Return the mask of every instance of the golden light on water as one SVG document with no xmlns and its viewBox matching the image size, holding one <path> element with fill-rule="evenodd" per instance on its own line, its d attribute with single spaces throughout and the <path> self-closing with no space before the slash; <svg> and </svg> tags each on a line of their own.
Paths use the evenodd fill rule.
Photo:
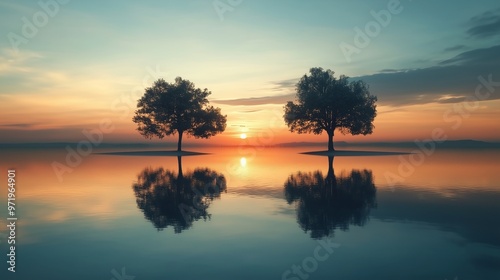
<svg viewBox="0 0 500 280">
<path fill-rule="evenodd" d="M 246 167 L 247 163 L 247 161 L 245 157 L 242 157 L 240 160 L 240 164 L 242 167 Z"/>
</svg>

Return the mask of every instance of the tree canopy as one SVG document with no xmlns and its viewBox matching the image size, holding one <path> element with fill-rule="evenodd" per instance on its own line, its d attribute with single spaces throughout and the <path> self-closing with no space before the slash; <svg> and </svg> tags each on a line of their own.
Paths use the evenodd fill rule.
<svg viewBox="0 0 500 280">
<path fill-rule="evenodd" d="M 138 100 L 137 107 L 133 121 L 138 124 L 137 130 L 146 138 L 157 137 L 161 139 L 166 136 L 178 133 L 178 151 L 181 151 L 182 137 L 184 133 L 194 136 L 196 138 L 208 138 L 224 131 L 226 127 L 226 116 L 222 115 L 220 109 L 209 105 L 208 96 L 212 93 L 206 89 L 203 90 L 196 88 L 194 84 L 188 80 L 177 77 L 174 83 L 168 83 L 163 79 L 159 79 L 154 82 L 153 86 L 146 88 L 144 95 Z"/>
<path fill-rule="evenodd" d="M 326 176 L 319 170 L 312 172 L 298 172 L 289 176 L 284 184 L 285 198 L 288 204 L 296 203 L 296 207 L 297 221 L 302 229 L 306 232 L 310 232 L 312 238 L 317 239 L 328 236 L 332 237 L 335 229 L 348 230 L 351 225 L 363 226 L 368 220 L 371 209 L 377 207 L 376 196 L 376 188 L 371 170 L 360 170 L 354 169 L 349 172 L 346 169 L 341 172 L 340 176 L 336 176 L 333 167 L 333 157 L 329 156 L 329 169 Z"/>
<path fill-rule="evenodd" d="M 330 70 L 324 70 L 321 68 L 311 68 L 309 74 L 304 75 L 299 81 L 296 86 L 296 102 L 289 101 L 285 107 L 284 119 L 291 132 L 320 134 L 325 130 L 329 136 L 328 151 L 334 151 L 333 142 L 334 131 L 339 129 L 342 134 L 350 134 L 354 135 L 361 134 L 366 135 L 372 133 L 374 128 L 373 121 L 376 116 L 376 105 L 377 97 L 370 94 L 367 84 L 359 80 L 350 82 L 347 76 L 342 75 L 338 78 L 334 77 L 334 72 Z"/>
<path fill-rule="evenodd" d="M 146 219 L 151 221 L 157 230 L 161 230 L 170 226 L 174 228 L 175 233 L 180 233 L 184 230 L 189 229 L 195 221 L 201 219 L 205 220 L 210 219 L 211 215 L 207 210 L 213 200 L 220 198 L 222 192 L 226 192 L 226 180 L 224 175 L 208 168 L 198 168 L 185 174 L 182 173 L 181 164 L 179 158 L 179 170 L 176 174 L 175 171 L 162 168 L 153 169 L 148 167 L 141 171 L 132 187 L 134 191 L 138 208 L 143 212 Z"/>
</svg>

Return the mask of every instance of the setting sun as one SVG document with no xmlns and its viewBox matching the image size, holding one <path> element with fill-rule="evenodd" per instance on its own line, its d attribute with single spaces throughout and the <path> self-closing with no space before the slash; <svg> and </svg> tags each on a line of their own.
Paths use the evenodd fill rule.
<svg viewBox="0 0 500 280">
<path fill-rule="evenodd" d="M 246 139 L 247 137 L 248 136 L 244 133 L 240 134 L 240 136 L 241 139 Z"/>
</svg>

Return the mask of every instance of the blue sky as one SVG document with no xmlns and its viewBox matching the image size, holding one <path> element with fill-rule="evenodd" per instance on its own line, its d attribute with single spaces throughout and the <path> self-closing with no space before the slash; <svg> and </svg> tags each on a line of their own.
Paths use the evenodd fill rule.
<svg viewBox="0 0 500 280">
<path fill-rule="evenodd" d="M 492 61 L 499 61 L 499 56 L 494 47 L 500 45 L 500 3 L 496 1 L 399 1 L 314 1 L 207 0 L 187 1 L 70 1 L 58 5 L 58 11 L 29 39 L 23 35 L 24 17 L 33 24 L 33 16 L 44 11 L 37 1 L 4 1 L 0 2 L 1 33 L 0 48 L 0 107 L 1 111 L 0 134 L 5 139 L 13 139 L 10 131 L 43 139 L 45 134 L 68 132 L 73 140 L 79 137 L 76 132 L 106 117 L 113 118 L 122 135 L 134 134 L 134 127 L 130 121 L 133 111 L 132 101 L 128 103 L 129 111 L 122 110 L 124 117 L 117 118 L 113 105 L 128 100 L 137 100 L 141 92 L 136 90 L 160 77 L 171 80 L 178 76 L 189 79 L 199 87 L 211 89 L 213 100 L 220 101 L 225 113 L 230 115 L 229 125 L 245 125 L 257 129 L 273 111 L 281 110 L 280 102 L 266 102 L 277 96 L 280 101 L 293 93 L 293 82 L 313 67 L 329 68 L 337 73 L 369 80 L 380 99 L 379 112 L 422 103 L 435 103 L 446 96 L 463 98 L 466 91 L 473 91 L 476 76 L 490 74 L 495 70 L 483 65 L 472 67 L 486 54 L 492 55 Z M 449 86 L 452 77 L 434 80 L 422 99 L 419 85 L 425 82 L 416 80 L 411 90 L 400 90 L 401 85 L 390 86 L 399 72 L 408 70 L 414 79 L 424 77 L 428 70 L 460 55 L 455 64 L 468 65 L 456 71 L 472 78 L 456 86 Z M 371 38 L 369 43 L 347 59 L 340 47 L 342 43 L 354 45 L 356 27 L 362 29 L 375 20 L 372 14 L 388 9 L 388 5 L 397 5 L 399 12 Z M 26 39 L 15 49 L 11 44 L 12 33 Z M 249 99 L 264 98 L 262 102 L 245 107 Z M 221 4 L 231 8 L 222 14 L 216 11 Z M 490 109 L 489 114 L 499 111 L 494 101 Z M 447 75 L 449 69 L 441 69 L 440 75 Z M 40 0 L 47 4 L 56 0 Z M 423 102 L 415 102 L 417 95 Z"/>
</svg>

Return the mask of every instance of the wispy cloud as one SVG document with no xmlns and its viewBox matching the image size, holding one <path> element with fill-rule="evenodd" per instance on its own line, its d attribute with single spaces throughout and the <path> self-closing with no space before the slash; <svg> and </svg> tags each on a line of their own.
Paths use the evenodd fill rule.
<svg viewBox="0 0 500 280">
<path fill-rule="evenodd" d="M 497 64 L 500 59 L 500 53 L 497 52 L 500 48 L 500 44 L 489 48 L 474 49 L 469 51 L 463 52 L 450 59 L 445 60 L 439 63 L 439 65 L 450 65 L 454 64 L 461 65 L 476 65 Z"/>
<path fill-rule="evenodd" d="M 445 96 L 437 100 L 438 103 L 446 104 L 451 103 L 456 103 L 463 102 L 467 99 L 466 98 L 465 96 L 449 97 Z"/>
<path fill-rule="evenodd" d="M 274 81 L 270 83 L 274 86 L 275 91 L 276 90 L 288 90 L 292 91 L 295 90 L 295 87 L 299 80 L 298 78 L 293 78 L 295 79 L 289 79 L 278 81 Z"/>
<path fill-rule="evenodd" d="M 239 113 L 253 113 L 263 111 L 260 109 L 256 109 L 254 110 L 249 110 L 239 111 Z"/>
<path fill-rule="evenodd" d="M 39 123 L 14 123 L 10 124 L 0 124 L 0 127 L 2 127 L 14 129 L 24 129 L 36 127 Z"/>
<path fill-rule="evenodd" d="M 364 80 L 370 87 L 370 91 L 378 97 L 380 105 L 395 106 L 431 103 L 456 103 L 463 102 L 467 97 L 472 95 L 478 83 L 478 76 L 482 75 L 486 77 L 491 74 L 496 80 L 500 80 L 500 44 L 487 48 L 481 48 L 463 52 L 449 59 L 437 63 L 433 66 L 419 69 L 383 69 L 377 74 L 354 77 L 351 80 Z M 213 100 L 214 103 L 233 105 L 251 105 L 284 104 L 295 99 L 295 90 L 290 88 L 295 86 L 298 79 L 289 79 L 281 81 L 274 81 L 275 89 L 292 92 L 288 94 L 226 100 Z M 500 99 L 500 94 L 498 91 L 489 96 L 491 100 Z"/>
<path fill-rule="evenodd" d="M 460 45 L 456 45 L 451 47 L 446 48 L 442 51 L 447 52 L 456 51 L 460 50 L 464 50 L 466 47 L 465 45 L 461 44 Z"/>
<path fill-rule="evenodd" d="M 366 81 L 370 86 L 371 91 L 378 96 L 379 102 L 383 105 L 395 106 L 432 103 L 456 103 L 463 102 L 467 97 L 472 95 L 478 83 L 478 76 L 493 76 L 495 81 L 500 79 L 500 45 L 473 49 L 465 51 L 469 47 L 463 44 L 458 44 L 444 49 L 444 52 L 463 51 L 457 55 L 428 67 L 416 69 L 385 69 L 374 75 L 361 76 L 353 78 Z M 464 32 L 468 35 L 483 39 L 500 34 L 500 9 L 492 10 L 473 17 L 469 21 L 469 28 Z M 500 99 L 500 94 L 497 90 L 489 99 Z"/>
<path fill-rule="evenodd" d="M 500 34 L 500 8 L 495 10 L 485 12 L 475 17 L 471 18 L 470 23 L 471 27 L 466 31 L 470 36 L 483 38 L 497 36 Z"/>
<path fill-rule="evenodd" d="M 295 99 L 295 93 L 289 93 L 291 94 L 257 97 L 243 98 L 237 99 L 217 100 L 213 100 L 210 102 L 221 104 L 230 105 L 234 105 L 239 106 L 237 105 L 248 106 L 256 105 L 277 104 L 286 104 L 287 101 L 291 101 Z"/>
<path fill-rule="evenodd" d="M 469 96 L 473 94 L 478 82 L 478 76 L 482 75 L 485 76 L 491 75 L 499 81 L 500 77 L 500 45 L 488 48 L 478 49 L 461 53 L 453 58 L 444 61 L 435 66 L 407 71 L 392 72 L 356 77 L 352 79 L 362 79 L 369 84 L 371 92 L 378 96 L 380 103 L 384 105 L 395 106 L 430 103 L 434 102 L 443 103 L 461 102 L 465 99 L 461 96 Z M 498 91 L 490 96 L 490 99 L 500 99 L 500 94 Z M 456 98 L 446 99 L 445 97 L 451 94 L 460 97 Z"/>
<path fill-rule="evenodd" d="M 2 50 L 0 56 L 0 76 L 9 74 L 20 73 L 27 73 L 32 72 L 35 70 L 27 64 L 35 60 L 44 57 L 40 54 L 35 52 L 27 51 L 20 51 L 16 52 L 9 48 Z"/>
<path fill-rule="evenodd" d="M 472 95 L 478 83 L 477 77 L 481 75 L 486 76 L 491 75 L 500 81 L 500 44 L 492 47 L 476 49 L 463 52 L 449 59 L 437 63 L 433 66 L 419 69 L 383 69 L 376 74 L 355 77 L 351 80 L 362 80 L 368 83 L 371 92 L 377 96 L 381 105 L 396 106 L 432 103 L 454 103 L 463 102 L 467 96 Z M 278 104 L 285 104 L 288 100 L 293 100 L 295 93 L 285 95 L 231 100 L 223 104 L 240 105 L 256 105 L 273 103 Z M 291 81 L 297 81 L 297 79 L 291 79 L 273 83 L 282 90 L 290 90 Z M 498 91 L 491 95 L 489 99 L 500 99 Z M 461 46 L 449 48 L 459 50 Z"/>
<path fill-rule="evenodd" d="M 412 70 L 416 70 L 414 69 L 383 69 L 378 72 L 380 73 L 400 73 L 407 72 Z"/>
</svg>

